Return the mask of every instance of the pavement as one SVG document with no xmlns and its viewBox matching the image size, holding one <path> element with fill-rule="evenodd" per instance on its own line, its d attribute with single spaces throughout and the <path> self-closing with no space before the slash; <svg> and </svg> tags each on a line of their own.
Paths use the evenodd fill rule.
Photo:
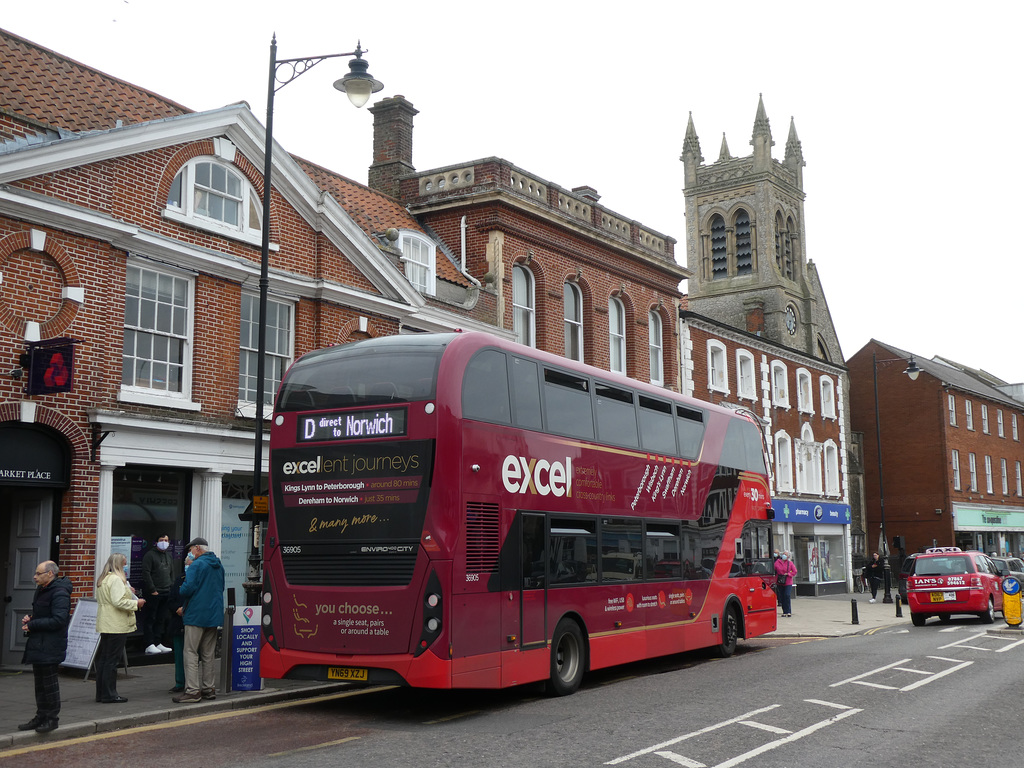
<svg viewBox="0 0 1024 768">
<path fill-rule="evenodd" d="M 94 677 L 86 681 L 83 670 L 62 668 L 60 681 L 62 704 L 59 729 L 47 734 L 17 731 L 17 725 L 31 719 L 35 712 L 34 684 L 31 666 L 3 667 L 0 671 L 0 757 L 5 750 L 29 746 L 48 740 L 61 740 L 289 700 L 307 699 L 347 690 L 351 684 L 264 679 L 261 691 L 222 691 L 219 683 L 216 699 L 195 704 L 174 704 L 168 690 L 174 683 L 174 670 L 171 654 L 129 661 L 127 676 L 123 667 L 119 669 L 118 693 L 129 701 L 122 704 L 96 704 Z M 778 618 L 778 629 L 765 637 L 787 638 L 811 637 L 826 638 L 863 633 L 885 627 L 911 626 L 909 609 L 902 607 L 902 618 L 896 615 L 897 605 L 883 603 L 880 593 L 877 603 L 869 604 L 869 594 L 843 594 L 827 596 L 793 598 L 791 618 Z M 853 600 L 856 604 L 858 624 L 853 623 Z M 993 629 L 1005 626 L 998 617 Z"/>
</svg>

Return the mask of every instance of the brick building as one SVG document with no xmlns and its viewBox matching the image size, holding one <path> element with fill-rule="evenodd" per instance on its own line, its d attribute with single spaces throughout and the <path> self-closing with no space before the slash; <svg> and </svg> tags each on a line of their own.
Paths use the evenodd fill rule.
<svg viewBox="0 0 1024 768">
<path fill-rule="evenodd" d="M 0 550 L 11 564 L 1 575 L 13 605 L 3 614 L 1 663 L 20 662 L 20 618 L 31 603 L 33 565 L 48 557 L 58 560 L 82 597 L 109 552 L 123 549 L 136 566 L 149 543 L 166 532 L 178 548 L 192 536 L 204 535 L 226 563 L 229 586 L 241 588 L 249 530 L 237 520 L 252 489 L 255 372 L 264 128 L 244 103 L 199 113 L 0 30 L 4 78 L 0 86 Z M 685 270 L 674 263 L 671 240 L 599 206 L 591 189 L 566 190 L 494 157 L 417 174 L 412 166 L 412 105 L 398 96 L 375 107 L 374 163 L 366 186 L 276 149 L 273 169 L 266 392 L 269 400 L 289 362 L 308 350 L 374 335 L 471 329 L 510 336 L 672 387 L 677 385 L 675 314 Z M 73 347 L 60 367 L 46 343 L 61 339 Z M 39 371 L 20 366 L 26 349 L 47 359 Z M 72 386 L 29 393 L 40 378 Z"/>
<path fill-rule="evenodd" d="M 1024 489 L 1022 485 L 1024 418 L 1021 384 L 1010 384 L 982 371 L 971 369 L 939 356 L 929 360 L 873 339 L 848 360 L 854 429 L 864 433 L 865 491 L 871 548 L 880 547 L 883 501 L 886 533 L 893 555 L 900 554 L 892 542 L 898 538 L 907 553 L 933 546 L 956 546 L 1001 554 L 1024 552 Z M 880 493 L 874 378 L 876 369 L 882 480 Z M 921 371 L 916 381 L 904 374 L 912 357 Z"/>
<path fill-rule="evenodd" d="M 416 173 L 412 163 L 413 105 L 399 95 L 374 105 L 374 163 L 370 170 L 370 187 L 400 200 L 456 257 L 469 274 L 477 276 L 495 301 L 495 326 L 514 332 L 521 343 L 677 390 L 678 364 L 674 334 L 680 283 L 689 273 L 674 261 L 674 240 L 600 205 L 598 192 L 586 186 L 569 190 L 496 156 Z"/>
<path fill-rule="evenodd" d="M 803 152 L 792 121 L 782 162 L 771 158 L 772 136 L 763 101 L 758 102 L 750 143 L 754 151 L 749 157 L 733 158 L 724 136 L 717 162 L 705 164 L 692 116 L 687 127 L 681 159 L 685 170 L 687 264 L 693 274 L 688 283 L 687 308 L 679 317 L 683 393 L 753 411 L 764 425 L 773 469 L 776 549 L 792 551 L 798 570 L 796 594 L 822 594 L 848 591 L 864 550 L 864 538 L 851 507 L 851 492 L 859 485 L 850 475 L 852 445 L 848 413 L 846 367 L 817 272 L 804 247 Z"/>
</svg>

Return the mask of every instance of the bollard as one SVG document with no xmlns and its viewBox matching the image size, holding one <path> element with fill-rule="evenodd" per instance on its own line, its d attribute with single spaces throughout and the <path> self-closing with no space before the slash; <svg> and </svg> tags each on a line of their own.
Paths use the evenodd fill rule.
<svg viewBox="0 0 1024 768">
<path fill-rule="evenodd" d="M 851 602 L 852 618 L 852 625 L 859 625 L 858 611 L 857 600 L 852 598 Z"/>
<path fill-rule="evenodd" d="M 901 596 L 897 593 L 895 598 L 896 608 L 895 616 L 898 618 L 902 618 L 903 617 Z"/>
</svg>

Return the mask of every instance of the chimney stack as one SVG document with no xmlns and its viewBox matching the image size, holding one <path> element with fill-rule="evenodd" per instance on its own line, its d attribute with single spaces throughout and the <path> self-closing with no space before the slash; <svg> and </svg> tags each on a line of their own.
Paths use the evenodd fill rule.
<svg viewBox="0 0 1024 768">
<path fill-rule="evenodd" d="M 369 167 L 368 186 L 372 189 L 395 198 L 400 199 L 400 177 L 415 171 L 412 161 L 413 118 L 418 112 L 403 95 L 382 99 L 368 110 L 374 115 L 373 140 L 373 164 Z"/>
</svg>

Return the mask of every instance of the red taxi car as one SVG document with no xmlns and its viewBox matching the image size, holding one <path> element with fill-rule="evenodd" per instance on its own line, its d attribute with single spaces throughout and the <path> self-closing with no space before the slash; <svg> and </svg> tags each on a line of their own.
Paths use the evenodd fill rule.
<svg viewBox="0 0 1024 768">
<path fill-rule="evenodd" d="M 985 623 L 993 623 L 995 611 L 1002 611 L 1001 579 L 998 569 L 989 557 L 978 551 L 964 551 L 958 547 L 935 547 L 917 556 L 912 575 L 908 577 L 907 588 L 908 604 L 914 626 L 923 626 L 929 617 L 938 616 L 940 621 L 948 622 L 953 614 L 975 614 Z"/>
</svg>

